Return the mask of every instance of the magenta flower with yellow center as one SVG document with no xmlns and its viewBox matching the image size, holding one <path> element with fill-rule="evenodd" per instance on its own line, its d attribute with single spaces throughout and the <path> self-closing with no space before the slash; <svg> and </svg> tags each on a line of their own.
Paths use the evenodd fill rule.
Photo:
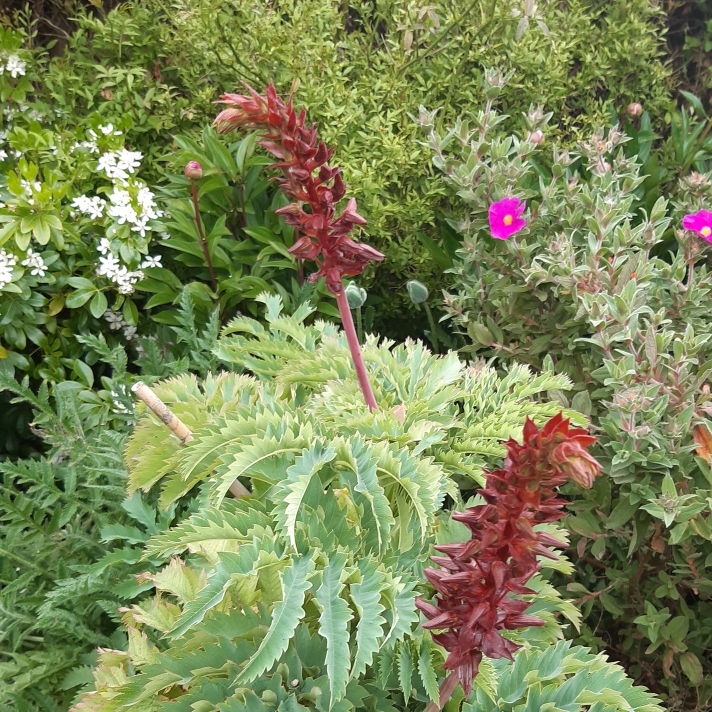
<svg viewBox="0 0 712 712">
<path fill-rule="evenodd" d="M 712 212 L 702 209 L 696 213 L 687 215 L 683 218 L 683 228 L 697 232 L 700 237 L 701 237 L 712 244 Z"/>
<path fill-rule="evenodd" d="M 494 238 L 505 240 L 526 226 L 526 221 L 520 217 L 526 207 L 525 203 L 518 198 L 514 197 L 506 197 L 494 203 L 490 206 L 488 215 L 491 232 Z"/>
</svg>

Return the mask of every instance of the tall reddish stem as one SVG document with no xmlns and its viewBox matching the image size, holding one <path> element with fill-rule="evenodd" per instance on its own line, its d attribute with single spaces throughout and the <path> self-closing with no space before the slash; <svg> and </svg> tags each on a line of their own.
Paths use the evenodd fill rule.
<svg viewBox="0 0 712 712">
<path fill-rule="evenodd" d="M 347 297 L 343 288 L 336 296 L 344 330 L 346 334 L 354 365 L 363 394 L 370 411 L 377 410 L 377 404 L 375 398 L 368 376 L 359 343 Z"/>
<path fill-rule="evenodd" d="M 195 215 L 195 220 L 199 236 L 201 247 L 205 257 L 210 276 L 211 283 L 213 291 L 217 293 L 217 284 L 212 263 L 204 233 L 200 216 L 199 206 L 196 183 L 191 179 L 192 196 Z"/>
<path fill-rule="evenodd" d="M 438 703 L 431 701 L 425 708 L 424 712 L 439 712 L 444 706 L 450 698 L 455 690 L 459 682 L 459 679 L 456 672 L 451 672 L 444 681 L 439 691 L 439 699 Z"/>
</svg>

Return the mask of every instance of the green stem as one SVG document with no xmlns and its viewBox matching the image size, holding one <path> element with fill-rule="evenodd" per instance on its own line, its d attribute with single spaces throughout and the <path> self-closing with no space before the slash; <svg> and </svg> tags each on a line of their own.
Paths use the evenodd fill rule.
<svg viewBox="0 0 712 712">
<path fill-rule="evenodd" d="M 363 333 L 362 312 L 361 307 L 358 307 L 356 311 L 356 316 L 357 330 L 359 343 L 363 343 Z"/>
<path fill-rule="evenodd" d="M 436 333 L 436 327 L 432 313 L 429 305 L 425 301 L 424 306 L 430 327 L 430 339 L 435 353 L 438 353 L 438 343 Z"/>
<path fill-rule="evenodd" d="M 196 183 L 191 178 L 192 197 L 195 215 L 195 220 L 202 250 L 204 254 L 209 272 L 213 292 L 217 294 L 217 284 L 211 258 L 209 252 L 207 242 L 204 233 L 201 220 L 199 206 Z"/>
</svg>

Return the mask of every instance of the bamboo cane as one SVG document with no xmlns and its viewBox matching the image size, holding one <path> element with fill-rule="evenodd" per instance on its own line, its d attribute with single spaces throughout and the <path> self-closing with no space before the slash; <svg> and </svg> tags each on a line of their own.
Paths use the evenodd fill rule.
<svg viewBox="0 0 712 712">
<path fill-rule="evenodd" d="M 182 446 L 194 439 L 190 430 L 151 389 L 143 381 L 139 381 L 131 387 L 132 392 L 164 423 L 179 440 Z M 236 497 L 241 497 L 250 496 L 250 491 L 246 488 L 237 479 L 229 486 L 229 491 Z"/>
</svg>

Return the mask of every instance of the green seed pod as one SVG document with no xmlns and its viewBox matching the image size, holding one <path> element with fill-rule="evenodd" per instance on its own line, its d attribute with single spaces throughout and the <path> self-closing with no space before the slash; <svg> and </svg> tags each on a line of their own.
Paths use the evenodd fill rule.
<svg viewBox="0 0 712 712">
<path fill-rule="evenodd" d="M 365 289 L 359 287 L 353 282 L 347 286 L 345 290 L 349 307 L 352 310 L 362 307 L 367 298 L 367 293 Z"/>
<path fill-rule="evenodd" d="M 426 302 L 429 296 L 429 292 L 426 286 L 422 283 L 416 280 L 409 280 L 406 285 L 409 296 L 414 304 L 420 304 Z"/>
</svg>

